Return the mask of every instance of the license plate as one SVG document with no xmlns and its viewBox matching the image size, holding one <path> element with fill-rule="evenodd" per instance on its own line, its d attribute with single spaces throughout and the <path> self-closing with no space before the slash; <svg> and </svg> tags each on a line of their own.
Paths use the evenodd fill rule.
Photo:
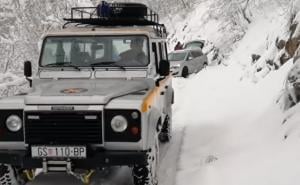
<svg viewBox="0 0 300 185">
<path fill-rule="evenodd" d="M 86 158 L 86 147 L 84 146 L 32 146 L 31 149 L 32 157 L 35 158 Z"/>
</svg>

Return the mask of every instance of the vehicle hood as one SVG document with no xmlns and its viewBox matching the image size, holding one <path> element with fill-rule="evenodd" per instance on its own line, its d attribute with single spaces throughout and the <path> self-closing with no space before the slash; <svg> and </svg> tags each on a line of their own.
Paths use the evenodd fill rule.
<svg viewBox="0 0 300 185">
<path fill-rule="evenodd" d="M 60 105 L 65 104 L 87 104 L 91 105 L 98 104 L 107 104 L 111 100 L 115 98 L 151 88 L 153 85 L 152 80 L 147 79 L 139 80 L 112 79 L 111 79 L 96 79 L 92 80 L 53 80 L 46 82 L 41 83 L 41 82 L 34 86 L 35 87 L 30 94 L 25 97 L 25 104 L 35 105 L 52 104 Z"/>
</svg>

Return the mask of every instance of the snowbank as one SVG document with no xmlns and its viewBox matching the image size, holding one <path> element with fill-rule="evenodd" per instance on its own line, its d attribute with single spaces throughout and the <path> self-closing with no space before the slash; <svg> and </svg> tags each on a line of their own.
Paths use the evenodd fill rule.
<svg viewBox="0 0 300 185">
<path fill-rule="evenodd" d="M 4 73 L 6 74 L 0 73 L 0 97 L 14 95 L 25 91 L 28 87 L 28 83 L 25 79 L 15 75 L 11 73 Z"/>
<path fill-rule="evenodd" d="M 177 102 L 175 108 L 176 112 L 175 117 L 176 123 L 186 125 L 184 144 L 182 150 L 177 179 L 177 184 L 185 184 L 196 185 L 200 184 L 213 185 L 244 185 L 251 184 L 262 185 L 266 184 L 281 185 L 292 185 L 300 181 L 298 174 L 300 170 L 299 166 L 293 164 L 300 159 L 300 149 L 296 149 L 299 141 L 298 138 L 287 140 L 284 139 L 285 132 L 282 123 L 285 117 L 285 113 L 283 113 L 276 101 L 283 87 L 286 76 L 292 65 L 291 61 L 278 71 L 271 72 L 269 76 L 256 84 L 245 81 L 240 81 L 241 70 L 237 66 L 223 67 L 211 67 L 195 76 L 183 87 L 181 80 L 177 81 L 175 86 L 181 90 L 177 94 Z"/>
</svg>

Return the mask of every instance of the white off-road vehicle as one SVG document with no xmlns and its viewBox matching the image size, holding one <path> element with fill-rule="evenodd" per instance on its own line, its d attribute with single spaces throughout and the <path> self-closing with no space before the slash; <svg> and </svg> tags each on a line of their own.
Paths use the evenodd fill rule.
<svg viewBox="0 0 300 185">
<path fill-rule="evenodd" d="M 88 184 L 93 173 L 105 167 L 116 166 L 132 166 L 134 185 L 152 185 L 157 184 L 157 168 L 160 142 L 169 142 L 171 135 L 171 123 L 172 111 L 171 107 L 174 97 L 167 55 L 166 36 L 166 31 L 164 26 L 158 22 L 158 15 L 142 4 L 117 3 L 119 4 L 106 4 L 106 13 L 102 15 L 102 8 L 84 7 L 73 8 L 71 16 L 61 31 L 50 33 L 45 36 L 40 55 L 37 75 L 32 76 L 31 62 L 24 62 L 24 73 L 30 84 L 31 90 L 26 94 L 0 99 L 0 185 L 16 185 L 23 184 L 34 179 L 36 174 L 35 169 L 41 169 L 44 173 L 53 172 L 62 172 L 70 174 Z"/>
</svg>

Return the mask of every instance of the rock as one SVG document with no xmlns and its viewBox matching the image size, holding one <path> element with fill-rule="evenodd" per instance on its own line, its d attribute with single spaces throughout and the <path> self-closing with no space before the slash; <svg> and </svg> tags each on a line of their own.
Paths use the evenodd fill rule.
<svg viewBox="0 0 300 185">
<path fill-rule="evenodd" d="M 219 159 L 217 157 L 213 155 L 209 155 L 209 157 L 208 155 L 205 161 L 206 164 L 211 163 Z"/>
<path fill-rule="evenodd" d="M 278 40 L 280 41 L 276 40 L 276 47 L 280 50 L 284 48 L 286 44 L 286 41 L 284 40 Z"/>
<path fill-rule="evenodd" d="M 288 40 L 285 46 L 286 52 L 290 55 L 288 56 L 293 57 L 300 44 L 300 38 L 296 37 L 298 38 L 292 38 Z"/>
<path fill-rule="evenodd" d="M 299 24 L 295 23 L 291 25 L 290 28 L 291 34 L 291 36 L 292 38 L 297 28 L 298 25 Z"/>
<path fill-rule="evenodd" d="M 288 57 L 286 53 L 284 53 L 280 56 L 279 61 L 280 59 L 280 65 L 282 65 L 286 63 L 290 58 L 289 55 Z"/>
<path fill-rule="evenodd" d="M 294 64 L 296 60 L 297 61 L 300 57 L 300 45 L 296 51 L 295 50 L 294 59 Z"/>
<path fill-rule="evenodd" d="M 261 67 L 257 68 L 256 72 L 257 71 L 258 72 L 262 71 L 262 68 Z"/>
<path fill-rule="evenodd" d="M 261 56 L 256 54 L 252 54 L 251 58 L 252 56 L 252 64 L 253 64 L 261 58 Z"/>
</svg>

